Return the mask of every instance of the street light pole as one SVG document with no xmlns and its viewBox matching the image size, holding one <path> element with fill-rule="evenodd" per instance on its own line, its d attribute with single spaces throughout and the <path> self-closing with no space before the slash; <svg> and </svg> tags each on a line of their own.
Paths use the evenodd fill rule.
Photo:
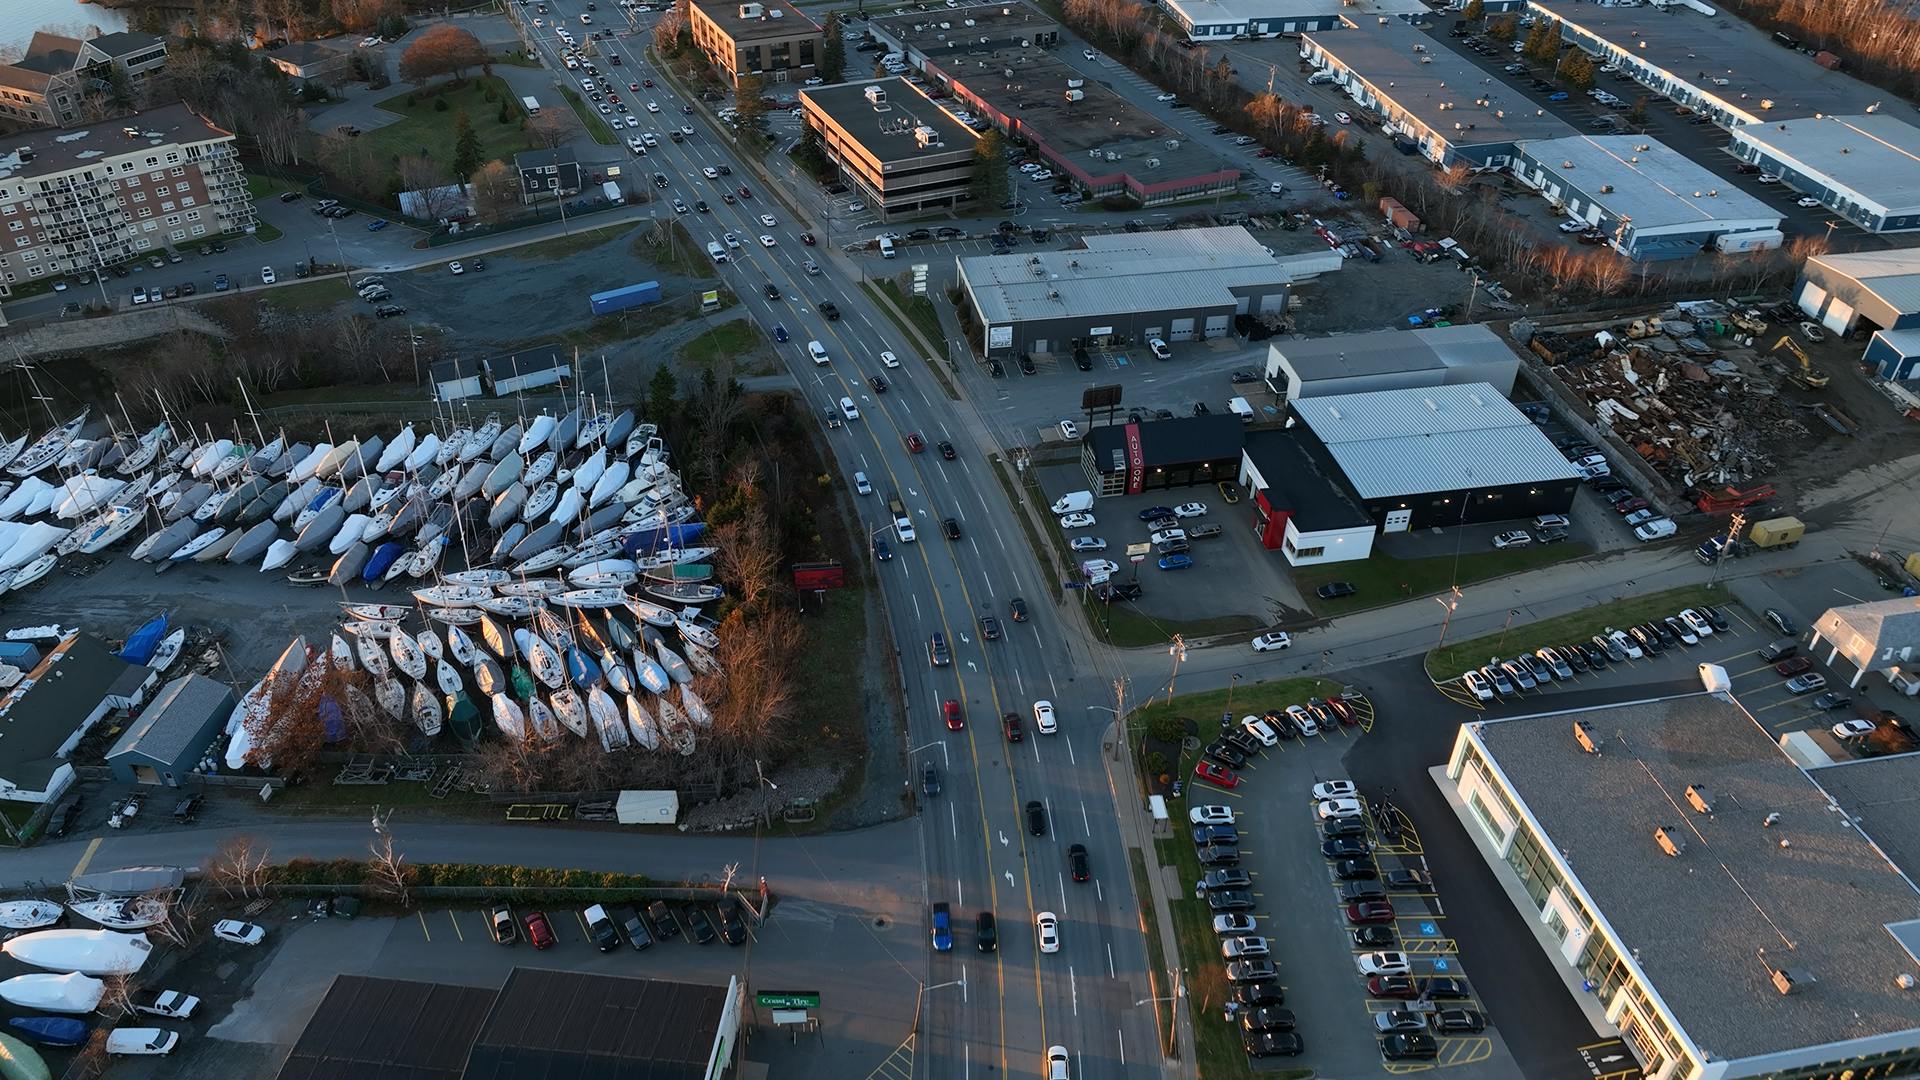
<svg viewBox="0 0 1920 1080">
<path fill-rule="evenodd" d="M 1436 602 L 1440 603 L 1446 611 L 1436 646 L 1436 650 L 1443 647 L 1450 623 L 1451 616 L 1458 607 L 1460 592 L 1458 586 L 1453 586 L 1452 595 L 1445 597 L 1435 597 Z"/>
<path fill-rule="evenodd" d="M 1517 609 L 1510 609 L 1506 621 L 1503 625 L 1503 628 L 1500 640 L 1497 646 L 1497 651 L 1503 651 L 1505 638 L 1510 627 L 1513 619 L 1517 614 Z"/>
</svg>

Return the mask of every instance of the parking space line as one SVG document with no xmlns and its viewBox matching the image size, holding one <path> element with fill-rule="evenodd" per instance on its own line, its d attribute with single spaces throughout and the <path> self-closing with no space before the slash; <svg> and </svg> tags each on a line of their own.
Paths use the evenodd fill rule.
<svg viewBox="0 0 1920 1080">
<path fill-rule="evenodd" d="M 427 942 L 431 943 L 432 937 L 425 918 L 424 909 L 416 912 L 417 917 L 424 936 Z"/>
<path fill-rule="evenodd" d="M 446 912 L 449 922 L 453 929 L 459 941 L 464 942 L 464 935 L 459 927 L 456 912 L 452 909 L 448 909 Z"/>
</svg>

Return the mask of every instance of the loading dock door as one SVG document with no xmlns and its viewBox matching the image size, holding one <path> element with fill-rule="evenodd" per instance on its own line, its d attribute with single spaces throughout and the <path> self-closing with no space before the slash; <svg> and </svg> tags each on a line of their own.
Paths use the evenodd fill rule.
<svg viewBox="0 0 1920 1080">
<path fill-rule="evenodd" d="M 1823 325 L 1837 335 L 1843 335 L 1846 331 L 1855 311 L 1852 305 L 1836 296 L 1831 299 L 1826 314 L 1822 320 Z"/>
<path fill-rule="evenodd" d="M 1171 321 L 1171 329 L 1168 337 L 1171 342 L 1191 341 L 1194 337 L 1195 319 L 1191 318 L 1176 318 Z"/>
<path fill-rule="evenodd" d="M 1206 335 L 1209 339 L 1225 336 L 1229 331 L 1231 323 L 1231 317 L 1227 315 L 1213 315 L 1208 317 L 1205 325 Z"/>
<path fill-rule="evenodd" d="M 1250 309 L 1250 298 L 1245 296 L 1236 297 L 1236 314 L 1248 314 Z"/>
<path fill-rule="evenodd" d="M 1796 302 L 1803 312 L 1810 317 L 1817 318 L 1827 295 L 1825 289 L 1810 281 L 1803 285 L 1801 292 Z"/>
<path fill-rule="evenodd" d="M 1383 533 L 1396 533 L 1409 531 L 1412 513 L 1411 509 L 1396 509 L 1387 512 L 1384 522 Z"/>
<path fill-rule="evenodd" d="M 1279 314 L 1284 312 L 1286 304 L 1286 294 L 1279 291 L 1262 295 L 1260 300 L 1259 313 L 1264 314 Z"/>
</svg>

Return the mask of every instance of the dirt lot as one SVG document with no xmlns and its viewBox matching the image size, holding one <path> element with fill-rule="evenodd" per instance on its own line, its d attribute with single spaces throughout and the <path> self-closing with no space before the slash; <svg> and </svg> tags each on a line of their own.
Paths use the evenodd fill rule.
<svg viewBox="0 0 1920 1080">
<path fill-rule="evenodd" d="M 1469 278 L 1450 262 L 1420 263 L 1394 243 L 1377 213 L 1354 201 L 1343 202 L 1292 230 L 1280 227 L 1276 219 L 1270 227 L 1255 227 L 1250 230 L 1279 255 L 1325 251 L 1328 245 L 1312 227 L 1316 219 L 1344 238 L 1365 233 L 1374 237 L 1380 262 L 1349 258 L 1338 273 L 1318 282 L 1302 284 L 1295 289 L 1302 302 L 1293 312 L 1296 331 L 1308 335 L 1358 332 L 1407 326 L 1407 317 L 1433 307 L 1465 304 L 1471 287 Z"/>
</svg>

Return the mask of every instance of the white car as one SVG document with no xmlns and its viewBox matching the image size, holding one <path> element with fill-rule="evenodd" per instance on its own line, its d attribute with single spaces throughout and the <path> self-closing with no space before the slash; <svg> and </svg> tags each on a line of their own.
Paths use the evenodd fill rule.
<svg viewBox="0 0 1920 1080">
<path fill-rule="evenodd" d="M 1810 196 L 1803 196 L 1796 201 L 1797 206 L 1803 208 L 1815 208 L 1823 205 L 1820 199 Z"/>
<path fill-rule="evenodd" d="M 1710 636 L 1714 633 L 1714 629 L 1709 621 L 1696 610 L 1689 608 L 1680 612 L 1679 617 L 1698 637 L 1703 638 Z"/>
<path fill-rule="evenodd" d="M 1059 518 L 1059 524 L 1062 529 L 1069 529 L 1090 528 L 1096 524 L 1096 517 L 1090 513 L 1082 512 L 1077 512 L 1064 515 Z"/>
<path fill-rule="evenodd" d="M 1854 718 L 1833 725 L 1830 731 L 1835 738 L 1843 741 L 1864 738 L 1870 735 L 1875 729 L 1875 725 L 1870 721 L 1858 718 Z"/>
<path fill-rule="evenodd" d="M 636 128 L 640 127 L 640 122 L 637 116 L 629 114 L 625 118 L 627 128 Z"/>
<path fill-rule="evenodd" d="M 1176 100 L 1176 94 L 1169 92 L 1165 92 L 1156 96 L 1156 101 L 1163 102 L 1169 102 Z"/>
<path fill-rule="evenodd" d="M 884 367 L 889 369 L 898 368 L 900 364 L 895 354 L 890 351 L 882 351 L 880 354 L 880 359 Z"/>
<path fill-rule="evenodd" d="M 864 496 L 873 494 L 874 490 L 864 471 L 857 471 L 854 475 L 855 490 L 858 495 Z"/>
<path fill-rule="evenodd" d="M 1322 799 L 1317 806 L 1317 814 L 1320 820 L 1327 821 L 1362 816 L 1363 808 L 1359 800 L 1351 798 Z"/>
<path fill-rule="evenodd" d="M 1036 701 L 1033 707 L 1036 729 L 1042 734 L 1055 734 L 1058 729 L 1057 721 L 1054 709 L 1050 701 Z"/>
<path fill-rule="evenodd" d="M 701 170 L 704 177 L 710 180 L 718 180 L 719 174 L 715 168 L 711 166 L 706 166 Z"/>
<path fill-rule="evenodd" d="M 774 216 L 770 214 L 762 214 L 758 219 L 762 226 L 768 228 L 772 228 L 778 226 Z"/>
<path fill-rule="evenodd" d="M 1574 234 L 1584 232 L 1590 227 L 1585 221 L 1577 220 L 1568 220 L 1560 223 L 1557 227 L 1560 232 L 1567 234 Z"/>
<path fill-rule="evenodd" d="M 265 932 L 259 925 L 239 920 L 222 920 L 213 925 L 212 932 L 214 936 L 228 942 L 251 946 L 258 945 L 264 940 Z"/>
<path fill-rule="evenodd" d="M 1278 735 L 1268 723 L 1261 717 L 1250 714 L 1242 717 L 1241 726 L 1245 732 L 1266 747 L 1272 747 L 1278 744 Z"/>
<path fill-rule="evenodd" d="M 1496 550 L 1529 545 L 1532 541 L 1532 537 L 1528 532 L 1521 530 L 1516 530 L 1496 535 L 1492 542 Z"/>
<path fill-rule="evenodd" d="M 1147 345 L 1156 359 L 1167 360 L 1171 358 L 1171 351 L 1166 342 L 1158 337 L 1148 339 Z"/>
<path fill-rule="evenodd" d="M 1658 518 L 1647 522 L 1635 528 L 1634 533 L 1637 540 L 1644 543 L 1667 538 L 1677 534 L 1677 526 L 1668 518 Z"/>
<path fill-rule="evenodd" d="M 1825 333 L 1819 325 L 1810 321 L 1802 321 L 1797 325 L 1801 333 L 1810 343 L 1818 344 L 1823 343 L 1826 339 Z"/>
<path fill-rule="evenodd" d="M 645 154 L 645 146 L 641 139 L 637 136 L 629 136 L 626 140 L 626 144 L 630 151 L 637 155 Z"/>
<path fill-rule="evenodd" d="M 1466 688 L 1478 701 L 1490 701 L 1494 699 L 1495 695 L 1492 687 L 1487 679 L 1477 671 L 1467 671 L 1461 677 L 1462 681 Z"/>
<path fill-rule="evenodd" d="M 848 212 L 853 213 L 858 213 L 865 210 L 865 204 L 861 201 L 856 200 L 848 203 L 847 208 Z"/>
<path fill-rule="evenodd" d="M 1190 823 L 1196 825 L 1233 825 L 1236 819 L 1235 811 L 1230 807 L 1222 805 L 1201 805 L 1190 808 L 1189 815 Z"/>
<path fill-rule="evenodd" d="M 1317 801 L 1337 799 L 1354 799 L 1357 794 L 1357 786 L 1351 780 L 1333 780 L 1316 783 L 1312 789 L 1312 797 Z"/>
<path fill-rule="evenodd" d="M 613 110 L 609 104 L 603 102 L 597 105 L 597 109 L 600 114 L 604 116 L 611 116 Z"/>
<path fill-rule="evenodd" d="M 1222 959 L 1230 960 L 1265 957 L 1270 955 L 1270 945 L 1264 937 L 1254 936 L 1233 936 L 1221 942 Z"/>
<path fill-rule="evenodd" d="M 1174 508 L 1174 514 L 1180 518 L 1191 518 L 1203 516 L 1208 513 L 1208 508 L 1204 503 L 1195 501 L 1181 504 Z"/>
<path fill-rule="evenodd" d="M 1047 1050 L 1046 1063 L 1047 1068 L 1046 1080 L 1071 1080 L 1069 1069 L 1069 1054 L 1064 1046 L 1052 1046 Z"/>
<path fill-rule="evenodd" d="M 196 1011 L 201 1002 L 198 997 L 174 990 L 166 990 L 158 993 L 149 1000 L 133 1006 L 135 1012 L 144 1014 L 176 1019 L 187 1019 Z"/>
<path fill-rule="evenodd" d="M 367 48 L 376 46 L 380 44 L 380 38 L 377 36 L 372 36 L 361 39 L 357 46 L 360 48 Z"/>
<path fill-rule="evenodd" d="M 1184 541 L 1188 539 L 1185 530 L 1175 528 L 1157 531 L 1150 533 L 1149 542 L 1157 545 L 1174 541 Z"/>
<path fill-rule="evenodd" d="M 273 284 L 277 280 L 274 272 L 271 267 L 263 267 L 261 271 L 261 281 L 265 284 Z"/>
<path fill-rule="evenodd" d="M 1355 958 L 1360 974 L 1369 976 L 1380 975 L 1406 975 L 1411 971 L 1409 959 L 1404 953 L 1389 951 L 1362 953 Z"/>
<path fill-rule="evenodd" d="M 1051 912 L 1044 911 L 1037 913 L 1035 919 L 1040 951 L 1047 954 L 1058 953 L 1060 946 L 1057 917 Z"/>
<path fill-rule="evenodd" d="M 1353 122 L 1351 115 L 1343 111 L 1337 111 L 1334 115 L 1336 121 L 1343 125 L 1349 125 Z"/>
<path fill-rule="evenodd" d="M 1780 179 L 1779 175 L 1770 173 L 1763 172 L 1756 177 L 1757 182 L 1763 184 L 1771 184 L 1778 183 Z"/>
<path fill-rule="evenodd" d="M 1632 636 L 1618 629 L 1608 628 L 1605 632 L 1607 640 L 1611 642 L 1623 652 L 1629 659 L 1641 659 L 1644 655 L 1643 651 L 1637 642 Z"/>
<path fill-rule="evenodd" d="M 1090 49 L 1083 49 L 1083 56 L 1086 61 L 1096 61 L 1096 53 Z"/>
<path fill-rule="evenodd" d="M 1261 635 L 1252 640 L 1252 648 L 1257 652 L 1277 651 L 1289 648 L 1291 643 L 1290 636 L 1287 632 L 1274 632 Z"/>
<path fill-rule="evenodd" d="M 726 245 L 730 249 L 739 249 L 741 244 L 736 234 L 729 232 L 725 232 L 722 238 Z"/>
<path fill-rule="evenodd" d="M 1319 734 L 1319 724 L 1313 713 L 1300 704 L 1291 704 L 1286 707 L 1286 712 L 1298 732 L 1304 737 L 1311 737 Z"/>
<path fill-rule="evenodd" d="M 158 1028 L 118 1028 L 108 1033 L 105 1048 L 109 1055 L 167 1055 L 176 1047 L 180 1039 L 180 1033 Z"/>
<path fill-rule="evenodd" d="M 1117 573 L 1120 569 L 1118 565 L 1110 560 L 1089 560 L 1081 564 L 1082 573 L 1090 578 Z"/>
<path fill-rule="evenodd" d="M 453 275 L 460 275 L 465 272 L 462 263 L 458 261 L 453 261 L 448 264 L 448 268 Z"/>
<path fill-rule="evenodd" d="M 661 111 L 657 102 L 650 101 L 646 104 L 646 108 L 649 113 L 657 114 Z"/>
<path fill-rule="evenodd" d="M 1071 440 L 1077 439 L 1079 435 L 1077 424 L 1071 420 L 1060 420 L 1058 427 L 1064 439 Z"/>
<path fill-rule="evenodd" d="M 1018 170 L 1024 173 L 1031 173 L 1039 171 L 1044 167 L 1037 162 L 1031 161 L 1021 163 Z"/>
<path fill-rule="evenodd" d="M 1105 550 L 1108 545 L 1104 538 L 1089 536 L 1080 536 L 1072 539 L 1070 543 L 1070 549 L 1074 551 L 1098 551 Z"/>
<path fill-rule="evenodd" d="M 859 419 L 860 414 L 852 398 L 843 396 L 839 401 L 839 408 L 844 417 L 849 420 L 855 420 Z"/>
<path fill-rule="evenodd" d="M 774 248 L 777 243 L 776 238 L 769 234 L 761 234 L 758 239 L 761 245 L 765 248 Z"/>
</svg>

